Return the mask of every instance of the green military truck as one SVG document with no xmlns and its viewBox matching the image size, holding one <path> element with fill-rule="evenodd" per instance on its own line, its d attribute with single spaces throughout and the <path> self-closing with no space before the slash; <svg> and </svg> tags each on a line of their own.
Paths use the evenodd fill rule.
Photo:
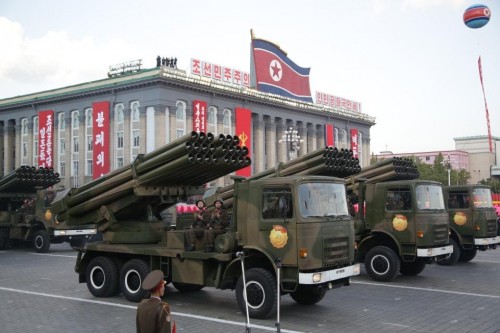
<svg viewBox="0 0 500 333">
<path fill-rule="evenodd" d="M 224 200 L 231 222 L 225 233 L 216 237 L 213 252 L 204 252 L 204 239 L 198 240 L 194 251 L 185 251 L 185 229 L 191 221 L 178 220 L 174 227 L 161 221 L 162 212 L 178 203 L 205 194 L 204 184 L 251 164 L 244 149 L 233 149 L 238 142 L 237 137 L 225 139 L 194 132 L 145 155 L 140 155 L 132 165 L 122 168 L 70 192 L 52 205 L 58 219 L 74 226 L 91 222 L 96 224 L 103 237 L 102 241 L 88 243 L 85 249 L 79 250 L 76 267 L 80 283 L 86 283 L 89 290 L 95 297 L 106 297 L 122 293 L 128 300 L 138 302 L 147 295 L 141 288 L 142 279 L 152 270 L 161 269 L 176 289 L 182 292 L 195 291 L 205 287 L 235 290 L 238 305 L 245 312 L 243 281 L 245 277 L 249 314 L 252 318 L 266 318 L 277 311 L 279 285 L 280 294 L 289 294 L 297 303 L 310 305 L 321 301 L 327 290 L 350 284 L 350 277 L 359 274 L 359 265 L 354 263 L 354 224 L 347 211 L 346 191 L 343 179 L 312 175 L 264 178 L 260 179 L 236 179 Z M 222 195 L 217 193 L 205 201 L 213 202 Z M 241 257 L 245 267 L 243 276 Z"/>
<path fill-rule="evenodd" d="M 356 216 L 356 261 L 364 263 L 365 269 L 373 280 L 386 282 L 391 281 L 400 273 L 404 275 L 418 275 L 424 270 L 426 265 L 435 261 L 446 258 L 452 253 L 452 247 L 449 243 L 448 216 L 444 205 L 441 183 L 407 178 L 418 178 L 418 173 L 407 171 L 414 168 L 409 160 L 399 159 L 391 159 L 372 166 L 361 171 L 356 178 L 349 181 L 348 187 L 351 198 L 359 207 Z M 401 180 L 386 181 L 386 179 L 397 179 Z"/>
<path fill-rule="evenodd" d="M 500 242 L 500 237 L 498 236 L 495 207 L 493 208 L 491 190 L 489 186 L 476 184 L 474 185 L 456 185 L 444 187 L 444 199 L 449 216 L 450 232 L 450 243 L 453 247 L 453 252 L 449 258 L 438 261 L 438 264 L 445 265 L 453 265 L 458 261 L 469 262 L 476 256 L 477 250 L 482 250 L 495 249 Z"/>
<path fill-rule="evenodd" d="M 49 169 L 23 166 L 0 179 L 0 249 L 7 249 L 14 243 L 31 243 L 36 252 L 48 252 L 51 243 L 69 242 L 73 248 L 83 246 L 87 238 L 95 234 L 97 230 L 90 225 L 84 228 L 76 227 L 69 227 L 64 223 L 59 223 L 55 220 L 50 206 L 52 201 L 58 193 L 50 188 L 59 182 L 58 174 Z"/>
</svg>

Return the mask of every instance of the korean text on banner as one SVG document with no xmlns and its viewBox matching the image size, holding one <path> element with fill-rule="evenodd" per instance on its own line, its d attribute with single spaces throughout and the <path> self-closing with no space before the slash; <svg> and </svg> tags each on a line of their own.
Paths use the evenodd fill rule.
<svg viewBox="0 0 500 333">
<path fill-rule="evenodd" d="M 351 136 L 351 149 L 353 153 L 353 157 L 356 158 L 358 157 L 358 143 L 359 145 L 358 138 L 358 129 L 352 129 L 350 130 Z"/>
<path fill-rule="evenodd" d="M 192 105 L 193 107 L 193 130 L 197 132 L 206 132 L 207 118 L 207 102 L 199 100 L 194 100 Z"/>
<path fill-rule="evenodd" d="M 110 170 L 110 153 L 109 155 L 110 137 L 109 122 L 110 104 L 108 101 L 98 102 L 93 103 L 93 180 L 107 174 Z"/>
<path fill-rule="evenodd" d="M 39 120 L 38 137 L 38 167 L 53 168 L 53 143 L 54 139 L 53 135 L 54 123 L 54 110 L 45 110 L 38 113 Z"/>
</svg>

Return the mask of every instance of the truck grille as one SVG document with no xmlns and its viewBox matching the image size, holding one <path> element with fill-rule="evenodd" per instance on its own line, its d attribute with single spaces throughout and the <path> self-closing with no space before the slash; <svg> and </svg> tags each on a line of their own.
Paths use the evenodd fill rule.
<svg viewBox="0 0 500 333">
<path fill-rule="evenodd" d="M 497 224 L 495 220 L 488 220 L 487 223 L 487 237 L 493 237 L 497 236 Z"/>
<path fill-rule="evenodd" d="M 448 244 L 449 238 L 449 230 L 447 225 L 434 225 L 433 227 L 434 243 L 435 245 Z"/>
<path fill-rule="evenodd" d="M 324 238 L 324 266 L 327 267 L 342 265 L 346 262 L 349 262 L 349 237 L 337 237 L 333 238 Z"/>
</svg>

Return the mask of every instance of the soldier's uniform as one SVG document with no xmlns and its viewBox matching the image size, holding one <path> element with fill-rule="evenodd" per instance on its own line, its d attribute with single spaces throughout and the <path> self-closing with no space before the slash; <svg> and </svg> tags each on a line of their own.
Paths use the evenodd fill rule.
<svg viewBox="0 0 500 333">
<path fill-rule="evenodd" d="M 220 208 L 216 208 L 212 213 L 210 219 L 210 226 L 208 231 L 205 236 L 207 241 L 205 251 L 209 252 L 213 251 L 214 245 L 214 241 L 218 234 L 222 234 L 226 232 L 226 228 L 229 227 L 229 217 L 226 211 L 222 207 L 223 203 L 222 199 L 219 199 L 214 202 L 220 202 L 221 204 Z"/>
<path fill-rule="evenodd" d="M 168 303 L 161 301 L 160 297 L 152 296 L 148 299 L 145 299 L 140 302 L 137 309 L 136 322 L 136 329 L 137 333 L 175 333 L 175 324 L 172 319 L 170 307 Z M 155 270 L 147 275 L 142 284 L 142 288 L 146 290 L 152 290 L 156 288 L 160 282 L 164 283 L 164 276 L 163 272 L 159 270 Z"/>
<path fill-rule="evenodd" d="M 193 218 L 193 222 L 190 229 L 187 230 L 185 234 L 186 236 L 186 240 L 187 246 L 186 250 L 190 251 L 194 250 L 196 238 L 203 238 L 207 239 L 208 230 L 210 226 L 210 214 L 206 210 L 204 206 L 202 209 L 194 213 Z M 204 203 L 201 199 L 197 203 L 197 207 L 200 201 Z"/>
</svg>

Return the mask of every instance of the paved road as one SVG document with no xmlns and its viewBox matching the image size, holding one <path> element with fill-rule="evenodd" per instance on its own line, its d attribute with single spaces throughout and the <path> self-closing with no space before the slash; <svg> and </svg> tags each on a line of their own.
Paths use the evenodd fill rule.
<svg viewBox="0 0 500 333">
<path fill-rule="evenodd" d="M 355 333 L 400 332 L 449 332 L 457 333 L 474 332 L 491 333 L 500 331 L 500 249 L 480 253 L 472 262 L 449 267 L 430 265 L 417 277 L 400 276 L 391 283 L 376 283 L 370 280 L 364 272 L 353 280 L 352 285 L 329 292 L 321 303 L 306 307 L 298 305 L 288 296 L 282 296 L 281 313 L 281 332 L 351 332 Z M 108 298 L 95 298 L 88 291 L 85 284 L 79 284 L 74 269 L 76 254 L 69 245 L 53 245 L 48 254 L 36 254 L 30 249 L 18 248 L 0 252 L 0 332 L 13 333 L 39 332 L 43 333 L 74 332 L 135 332 L 135 315 L 136 305 L 119 296 Z M 239 311 L 233 291 L 220 291 L 207 288 L 195 293 L 182 294 L 167 286 L 165 298 L 171 305 L 178 325 L 178 332 L 200 333 L 221 332 L 245 332 L 245 316 Z M 275 332 L 276 317 L 268 320 L 251 320 L 251 333 Z"/>
</svg>

